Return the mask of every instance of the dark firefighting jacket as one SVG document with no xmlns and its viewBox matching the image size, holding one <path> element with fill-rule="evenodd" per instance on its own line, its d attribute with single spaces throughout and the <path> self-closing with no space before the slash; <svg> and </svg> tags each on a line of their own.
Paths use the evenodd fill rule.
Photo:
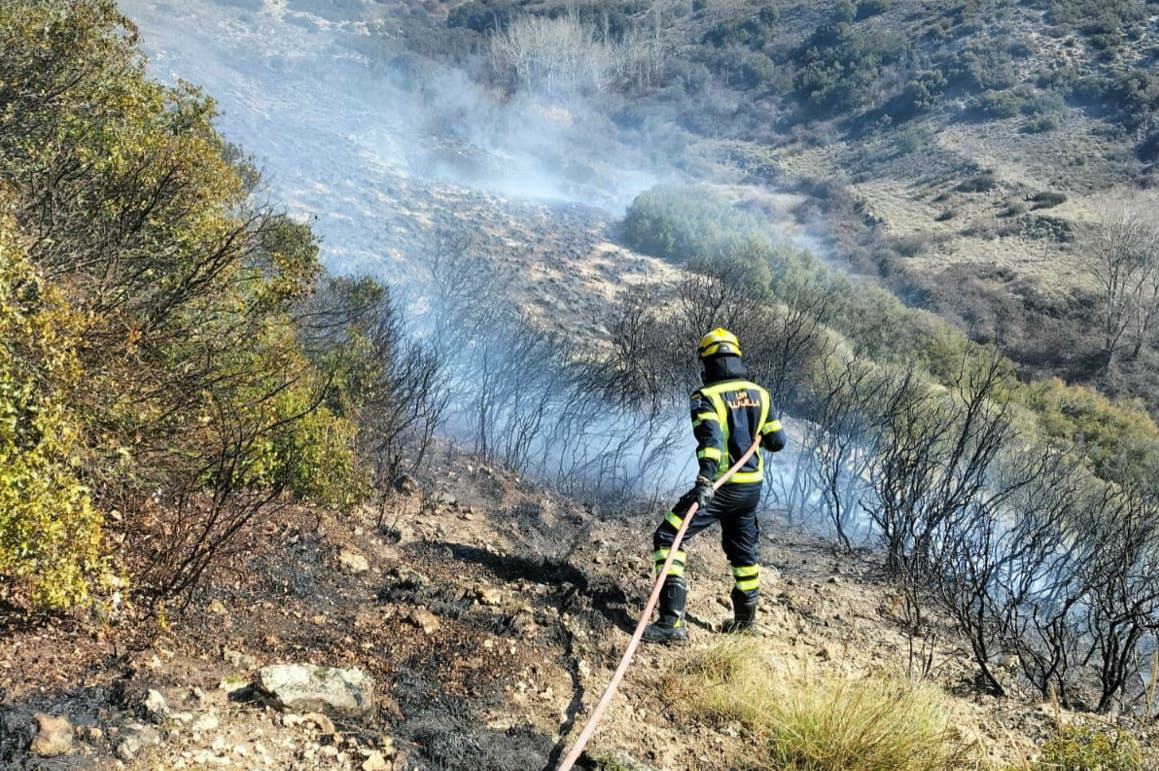
<svg viewBox="0 0 1159 771">
<path fill-rule="evenodd" d="M 724 356 L 706 362 L 704 385 L 692 393 L 690 407 L 693 430 L 697 443 L 698 474 L 710 480 L 717 480 L 747 450 L 758 432 L 763 435 L 762 446 L 771 451 L 778 451 L 786 445 L 785 435 L 767 390 L 747 379 L 747 372 L 738 356 Z M 730 479 L 728 484 L 759 483 L 763 478 L 763 456 L 757 451 Z"/>
</svg>

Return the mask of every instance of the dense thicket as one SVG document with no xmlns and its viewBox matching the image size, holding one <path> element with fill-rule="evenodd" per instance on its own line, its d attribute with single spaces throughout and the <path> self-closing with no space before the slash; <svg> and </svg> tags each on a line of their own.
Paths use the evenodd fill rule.
<svg viewBox="0 0 1159 771">
<path fill-rule="evenodd" d="M 402 398 L 389 371 L 395 356 L 371 330 L 393 322 L 385 290 L 324 278 L 310 229 L 248 201 L 255 176 L 213 130 L 214 102 L 187 85 L 166 88 L 147 79 L 133 28 L 110 0 L 17 0 L 0 6 L 0 414 L 0 567 L 9 600 L 58 607 L 78 604 L 129 576 L 138 590 L 159 598 L 190 587 L 253 519 L 290 500 L 348 502 L 366 493 L 367 469 L 355 459 L 357 432 L 350 417 L 370 407 L 388 416 Z M 319 334 L 318 284 L 325 289 L 328 331 Z M 375 446 L 389 456 L 396 434 L 384 427 Z"/>
</svg>

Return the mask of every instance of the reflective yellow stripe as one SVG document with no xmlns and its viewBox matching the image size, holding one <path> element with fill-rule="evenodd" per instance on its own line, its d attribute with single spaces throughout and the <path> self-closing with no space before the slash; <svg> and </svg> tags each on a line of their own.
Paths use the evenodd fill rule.
<svg viewBox="0 0 1159 771">
<path fill-rule="evenodd" d="M 748 591 L 759 588 L 759 574 L 760 570 L 759 566 L 754 564 L 746 566 L 733 566 L 732 571 L 736 588 L 742 591 Z"/>
<path fill-rule="evenodd" d="M 708 447 L 697 451 L 697 458 L 701 459 L 706 458 L 715 460 L 719 462 L 722 457 L 722 452 L 718 448 Z"/>
<path fill-rule="evenodd" d="M 725 404 L 719 392 L 708 394 L 710 401 L 714 407 L 720 427 L 722 436 L 722 447 L 727 448 L 729 439 L 729 426 Z"/>
<path fill-rule="evenodd" d="M 725 450 L 714 457 L 719 464 L 714 478 L 719 478 L 727 469 L 728 464 L 725 460 L 725 454 L 729 445 L 729 424 L 727 418 L 727 411 L 721 393 L 726 390 L 730 390 L 730 383 L 718 384 L 701 390 L 702 395 L 708 398 L 715 411 L 721 434 L 721 446 Z"/>
<path fill-rule="evenodd" d="M 654 562 L 663 563 L 667 558 L 670 552 L 669 548 L 662 548 L 653 552 L 653 558 Z M 684 563 L 687 554 L 682 550 L 677 550 L 674 562 Z"/>
<path fill-rule="evenodd" d="M 706 422 L 719 422 L 717 415 L 710 413 L 701 413 L 696 416 L 692 423 L 693 429 Z"/>
<path fill-rule="evenodd" d="M 683 522 L 683 518 L 670 511 L 665 515 L 665 521 L 667 522 L 677 529 L 679 529 Z"/>
<path fill-rule="evenodd" d="M 754 483 L 763 481 L 763 470 L 756 470 L 752 471 L 745 471 L 736 473 L 728 479 L 728 484 Z"/>
<path fill-rule="evenodd" d="M 782 427 L 778 419 L 775 419 L 765 424 L 761 431 L 762 434 L 767 435 L 782 430 Z"/>
<path fill-rule="evenodd" d="M 686 553 L 679 549 L 669 568 L 667 575 L 681 577 L 684 575 Z M 654 569 L 652 574 L 657 575 L 664 565 L 670 550 L 664 547 L 653 552 Z"/>
</svg>

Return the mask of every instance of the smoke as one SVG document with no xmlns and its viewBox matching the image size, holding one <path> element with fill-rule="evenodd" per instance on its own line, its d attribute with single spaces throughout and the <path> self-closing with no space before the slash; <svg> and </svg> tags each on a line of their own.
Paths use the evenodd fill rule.
<svg viewBox="0 0 1159 771">
<path fill-rule="evenodd" d="M 382 5 L 307 0 L 120 0 L 120 8 L 138 27 L 152 75 L 165 83 L 192 82 L 218 103 L 220 134 L 253 157 L 272 203 L 309 224 L 320 238 L 323 263 L 338 274 L 368 274 L 391 284 L 397 297 L 408 298 L 410 328 L 447 344 L 448 382 L 456 405 L 450 430 L 466 443 L 581 495 L 612 492 L 656 498 L 688 484 L 694 474 L 693 446 L 680 394 L 662 420 L 605 407 L 575 380 L 569 363 L 575 356 L 557 341 L 535 347 L 511 341 L 537 340 L 540 332 L 509 295 L 512 276 L 482 272 L 474 293 L 491 305 L 472 318 L 435 319 L 462 299 L 440 297 L 432 279 L 439 272 L 456 282 L 475 269 L 465 264 L 431 265 L 431 235 L 443 228 L 490 231 L 489 239 L 477 247 L 526 271 L 543 246 L 536 239 L 576 240 L 575 231 L 618 216 L 641 190 L 681 176 L 656 145 L 626 143 L 624 136 L 674 137 L 680 131 L 664 116 L 635 132 L 620 131 L 590 93 L 524 90 L 500 94 L 482 85 L 467 71 L 415 55 L 377 14 Z M 578 223 L 559 203 L 578 204 L 605 212 Z M 522 217 L 538 218 L 521 233 L 509 233 Z M 486 317 L 503 305 L 502 319 Z"/>
<path fill-rule="evenodd" d="M 640 192 L 673 172 L 652 169 L 630 148 L 606 139 L 614 134 L 606 117 L 579 98 L 547 100 L 528 95 L 511 98 L 480 86 L 468 72 L 410 54 L 390 38 L 389 29 L 367 16 L 338 21 L 323 17 L 324 5 L 316 2 L 317 12 L 289 8 L 286 2 L 120 0 L 121 10 L 138 26 L 152 74 L 164 82 L 188 81 L 217 100 L 221 113 L 218 125 L 223 136 L 252 154 L 268 183 L 272 200 L 300 218 L 308 218 L 324 243 L 323 257 L 334 271 L 375 262 L 373 252 L 400 245 L 380 226 L 382 210 L 396 202 L 375 194 L 397 187 L 400 179 L 437 181 L 521 199 L 580 203 L 620 212 Z"/>
</svg>

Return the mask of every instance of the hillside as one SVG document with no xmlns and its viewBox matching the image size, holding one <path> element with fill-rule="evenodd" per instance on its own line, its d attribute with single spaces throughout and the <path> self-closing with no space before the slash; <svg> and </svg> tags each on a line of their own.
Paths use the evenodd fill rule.
<svg viewBox="0 0 1159 771">
<path fill-rule="evenodd" d="M 193 604 L 162 626 L 115 625 L 92 632 L 49 618 L 5 621 L 0 677 L 4 703 L 0 756 L 6 768 L 255 769 L 395 768 L 502 769 L 552 768 L 568 747 L 612 674 L 648 589 L 647 543 L 655 513 L 592 510 L 552 494 L 476 458 L 441 449 L 428 481 L 389 496 L 382 511 L 362 510 L 346 516 L 297 508 L 244 536 L 246 554 L 219 566 Z M 828 678 L 909 677 L 928 667 L 928 680 L 960 696 L 949 701 L 955 735 L 995 763 L 1018 764 L 1055 731 L 1052 710 L 970 694 L 968 657 L 946 637 L 916 652 L 900 628 L 900 600 L 870 559 L 837 554 L 828 542 L 771 522 L 759 549 L 768 570 L 757 639 L 780 671 L 821 683 Z M 583 768 L 743 768 L 757 738 L 740 723 L 701 714 L 686 699 L 673 699 L 673 673 L 720 644 L 712 629 L 727 615 L 728 567 L 710 535 L 693 549 L 689 646 L 642 648 L 587 753 Z M 261 667 L 282 662 L 359 668 L 377 681 L 374 707 L 359 716 L 277 708 L 245 689 Z M 25 753 L 36 711 L 67 718 L 75 730 L 71 753 L 45 760 Z M 385 765 L 364 765 L 376 752 Z"/>
<path fill-rule="evenodd" d="M 387 3 L 358 0 L 18 0 L 0 8 L 0 765 L 15 768 L 553 769 L 610 677 L 648 589 L 650 530 L 692 474 L 685 399 L 698 378 L 691 343 L 719 324 L 739 333 L 752 371 L 785 411 L 791 448 L 770 460 L 761 518 L 764 577 L 759 634 L 738 640 L 713 633 L 728 611 L 729 571 L 710 532 L 693 544 L 689 646 L 642 649 L 583 762 L 590 769 L 850 768 L 871 755 L 878 726 L 898 752 L 875 767 L 929 769 L 1154 768 L 1156 627 L 1159 622 L 1159 428 L 1154 424 L 1159 257 L 1150 192 L 1156 165 L 1155 3 L 1021 2 L 693 3 Z M 353 696 L 354 704 L 285 703 L 267 666 L 288 664 Z M 1091 256 L 1126 272 L 1116 292 L 1101 292 Z"/>
</svg>

